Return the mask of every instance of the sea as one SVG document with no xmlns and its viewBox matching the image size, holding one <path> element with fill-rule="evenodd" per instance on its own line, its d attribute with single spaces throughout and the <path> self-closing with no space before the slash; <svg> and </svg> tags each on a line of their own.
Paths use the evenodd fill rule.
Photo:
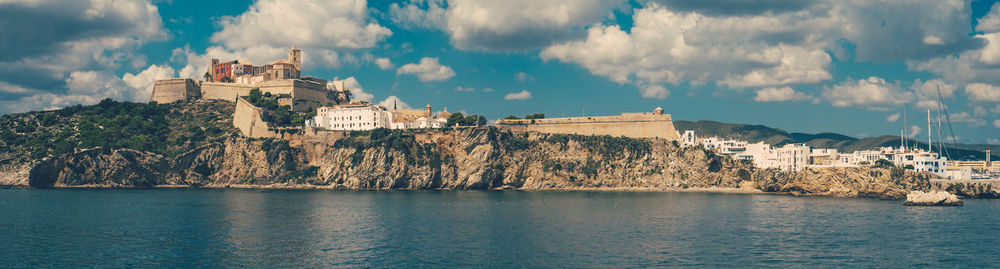
<svg viewBox="0 0 1000 269">
<path fill-rule="evenodd" d="M 243 267 L 264 268 L 636 268 L 667 267 L 782 267 L 979 268 L 1000 267 L 1000 200 L 967 199 L 963 207 L 906 207 L 902 202 L 860 198 L 803 197 L 769 194 L 689 193 L 586 191 L 376 191 L 185 189 L 74 189 L 34 190 L 0 189 L 0 268 L 153 268 L 176 267 L 215 268 Z"/>
</svg>

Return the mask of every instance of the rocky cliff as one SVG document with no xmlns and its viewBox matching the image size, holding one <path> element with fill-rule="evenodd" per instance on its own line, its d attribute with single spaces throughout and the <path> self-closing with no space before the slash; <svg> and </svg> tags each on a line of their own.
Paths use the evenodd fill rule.
<svg viewBox="0 0 1000 269">
<path fill-rule="evenodd" d="M 441 130 L 413 133 L 383 130 L 355 134 L 332 144 L 294 140 L 296 147 L 283 140 L 255 139 L 232 136 L 223 141 L 210 143 L 172 157 L 128 149 L 92 149 L 45 158 L 32 166 L 25 179 L 6 180 L 8 186 L 57 187 L 139 187 L 169 185 L 173 186 L 374 189 L 517 189 L 523 190 L 574 189 L 680 190 L 686 189 L 725 188 L 810 195 L 901 199 L 911 190 L 928 190 L 932 188 L 929 174 L 899 169 L 864 168 L 809 169 L 799 172 L 783 172 L 771 169 L 763 169 L 697 148 L 682 148 L 667 140 L 509 132 L 494 128 Z M 22 174 L 4 172 L 4 177 L 16 178 Z"/>
</svg>

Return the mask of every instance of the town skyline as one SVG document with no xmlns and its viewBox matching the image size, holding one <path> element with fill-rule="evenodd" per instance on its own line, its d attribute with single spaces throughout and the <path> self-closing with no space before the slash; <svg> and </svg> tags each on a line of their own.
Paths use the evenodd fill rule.
<svg viewBox="0 0 1000 269">
<path fill-rule="evenodd" d="M 926 141 L 925 109 L 936 108 L 938 87 L 951 115 L 958 142 L 1000 144 L 1000 86 L 996 39 L 1000 34 L 1000 8 L 992 1 L 862 2 L 830 1 L 768 1 L 748 9 L 674 1 L 587 1 L 525 4 L 454 1 L 449 2 L 299 1 L 233 1 L 221 3 L 198 3 L 179 1 L 102 3 L 10 2 L 0 5 L 25 22 L 21 31 L 4 31 L 4 71 L 0 71 L 0 114 L 93 104 L 104 98 L 140 102 L 148 101 L 154 79 L 177 77 L 201 79 L 210 59 L 249 61 L 258 65 L 282 57 L 292 45 L 303 48 L 303 74 L 330 80 L 346 80 L 358 100 L 420 108 L 426 104 L 485 115 L 492 120 L 541 112 L 553 116 L 610 115 L 663 108 L 678 120 L 708 120 L 765 125 L 795 132 L 835 132 L 857 137 L 900 134 L 903 105 L 907 105 L 908 133 Z M 52 33 L 42 31 L 46 26 L 75 25 Z"/>
</svg>

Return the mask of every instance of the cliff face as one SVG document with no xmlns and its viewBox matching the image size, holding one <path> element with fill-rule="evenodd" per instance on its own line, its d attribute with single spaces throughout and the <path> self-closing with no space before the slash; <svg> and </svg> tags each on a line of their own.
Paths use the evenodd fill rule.
<svg viewBox="0 0 1000 269">
<path fill-rule="evenodd" d="M 221 142 L 208 144 L 170 158 L 151 153 L 125 149 L 96 149 L 61 155 L 42 160 L 30 170 L 27 182 L 38 188 L 79 186 L 100 187 L 137 187 L 163 185 L 218 187 L 234 186 L 257 187 L 376 189 L 645 189 L 738 188 L 797 194 L 900 199 L 910 190 L 930 190 L 930 174 L 899 170 L 868 168 L 809 169 L 799 172 L 785 172 L 757 169 L 748 164 L 710 153 L 698 148 L 680 148 L 665 140 L 648 140 L 597 136 L 551 135 L 536 133 L 513 133 L 492 128 L 455 131 L 434 131 L 412 134 L 376 130 L 367 135 L 347 137 L 332 145 L 316 142 L 298 141 L 293 148 L 287 141 L 233 137 Z"/>
</svg>

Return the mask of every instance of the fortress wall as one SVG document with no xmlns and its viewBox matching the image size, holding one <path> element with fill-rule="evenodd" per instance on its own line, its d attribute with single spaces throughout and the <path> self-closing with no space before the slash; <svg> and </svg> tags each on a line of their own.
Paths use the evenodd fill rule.
<svg viewBox="0 0 1000 269">
<path fill-rule="evenodd" d="M 260 84 L 260 88 L 262 92 L 269 92 L 276 95 L 280 94 L 289 95 L 295 100 L 291 103 L 293 110 L 302 112 L 303 111 L 315 110 L 317 108 L 333 101 L 327 98 L 326 86 L 306 81 L 294 79 L 287 79 L 285 80 L 268 81 Z"/>
<path fill-rule="evenodd" d="M 633 113 L 616 116 L 583 117 L 542 119 L 530 120 L 503 120 L 496 123 L 499 127 L 517 131 L 533 131 L 545 133 L 564 134 L 621 136 L 636 138 L 662 138 L 670 140 L 679 140 L 679 136 L 672 122 L 670 115 L 664 115 Z"/>
<path fill-rule="evenodd" d="M 201 92 L 199 87 L 193 80 L 189 79 L 177 78 L 173 79 L 156 80 L 154 83 L 152 95 L 150 100 L 159 103 L 169 103 L 187 100 L 189 98 L 197 98 L 201 97 Z"/>
<path fill-rule="evenodd" d="M 263 119 L 263 110 L 242 99 L 237 98 L 236 101 L 236 107 L 233 116 L 233 126 L 240 130 L 242 134 L 248 137 L 261 138 L 277 138 L 282 137 L 278 133 L 270 131 L 267 123 Z"/>
<path fill-rule="evenodd" d="M 246 84 L 211 82 L 203 82 L 201 88 L 201 95 L 202 99 L 210 99 L 231 101 L 235 101 L 238 96 L 244 96 L 249 95 L 250 90 L 254 88 L 252 85 Z"/>
</svg>

